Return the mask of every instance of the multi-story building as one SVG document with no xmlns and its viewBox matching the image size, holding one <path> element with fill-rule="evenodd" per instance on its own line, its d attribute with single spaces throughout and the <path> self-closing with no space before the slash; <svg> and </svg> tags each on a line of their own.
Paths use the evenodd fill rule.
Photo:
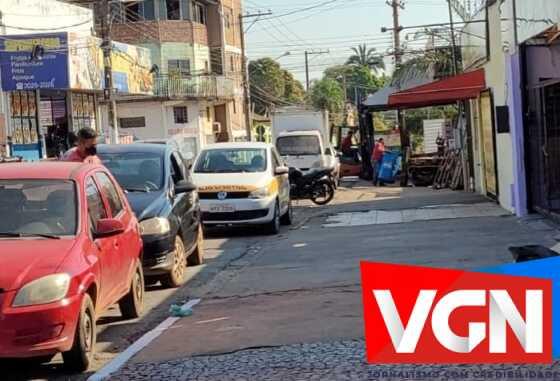
<svg viewBox="0 0 560 381">
<path fill-rule="evenodd" d="M 120 132 L 128 131 L 137 139 L 173 138 L 186 147 L 186 151 L 197 152 L 200 147 L 212 142 L 243 140 L 247 138 L 246 119 L 243 100 L 243 72 L 241 42 L 242 34 L 239 21 L 242 10 L 241 0 L 145 0 L 130 2 L 113 2 L 111 36 L 114 41 L 145 47 L 151 51 L 155 84 L 153 96 L 118 97 L 117 113 Z M 97 15 L 102 11 L 96 8 Z"/>
</svg>

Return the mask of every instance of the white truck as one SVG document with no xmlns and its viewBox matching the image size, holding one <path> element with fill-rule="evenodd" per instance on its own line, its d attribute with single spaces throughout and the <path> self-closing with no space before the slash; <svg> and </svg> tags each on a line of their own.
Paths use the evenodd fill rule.
<svg viewBox="0 0 560 381">
<path fill-rule="evenodd" d="M 336 152 L 330 141 L 330 128 L 328 111 L 324 110 L 318 111 L 294 107 L 276 109 L 272 114 L 272 135 L 273 143 L 288 166 L 298 168 L 304 172 L 308 171 L 313 168 L 333 168 L 333 176 L 337 182 L 340 169 L 340 163 Z"/>
</svg>

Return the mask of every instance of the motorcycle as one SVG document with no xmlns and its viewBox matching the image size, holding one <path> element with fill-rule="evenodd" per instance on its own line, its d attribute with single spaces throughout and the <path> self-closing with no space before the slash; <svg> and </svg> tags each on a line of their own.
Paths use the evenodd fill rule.
<svg viewBox="0 0 560 381">
<path fill-rule="evenodd" d="M 290 197 L 295 200 L 309 199 L 314 203 L 318 205 L 325 205 L 332 201 L 335 193 L 335 189 L 332 177 L 332 169 L 313 169 L 305 174 L 297 168 L 290 168 L 289 172 L 290 188 Z"/>
</svg>

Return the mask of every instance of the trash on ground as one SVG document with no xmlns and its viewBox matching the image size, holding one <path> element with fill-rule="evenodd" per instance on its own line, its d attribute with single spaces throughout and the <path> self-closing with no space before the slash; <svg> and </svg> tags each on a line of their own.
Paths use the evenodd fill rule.
<svg viewBox="0 0 560 381">
<path fill-rule="evenodd" d="M 187 317 L 192 315 L 193 314 L 193 310 L 187 306 L 185 305 L 179 305 L 173 304 L 172 306 L 171 304 L 169 311 L 172 317 Z"/>
</svg>

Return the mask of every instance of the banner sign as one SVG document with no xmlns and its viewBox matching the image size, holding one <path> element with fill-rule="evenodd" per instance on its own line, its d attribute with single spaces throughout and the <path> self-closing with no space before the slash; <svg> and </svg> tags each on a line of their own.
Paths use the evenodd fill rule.
<svg viewBox="0 0 560 381">
<path fill-rule="evenodd" d="M 362 262 L 361 266 L 367 353 L 369 363 L 384 364 L 484 364 L 529 363 L 552 364 L 553 345 L 552 280 L 533 276 L 535 272 L 514 271 L 526 265 L 517 265 L 511 269 L 504 268 L 491 270 L 486 273 L 412 266 Z"/>
<path fill-rule="evenodd" d="M 68 62 L 68 38 L 66 33 L 50 33 L 46 34 L 4 36 L 0 41 L 0 68 L 3 91 L 46 89 L 68 89 L 69 85 Z M 32 60 L 32 52 L 35 46 L 42 48 L 42 53 Z"/>
</svg>

